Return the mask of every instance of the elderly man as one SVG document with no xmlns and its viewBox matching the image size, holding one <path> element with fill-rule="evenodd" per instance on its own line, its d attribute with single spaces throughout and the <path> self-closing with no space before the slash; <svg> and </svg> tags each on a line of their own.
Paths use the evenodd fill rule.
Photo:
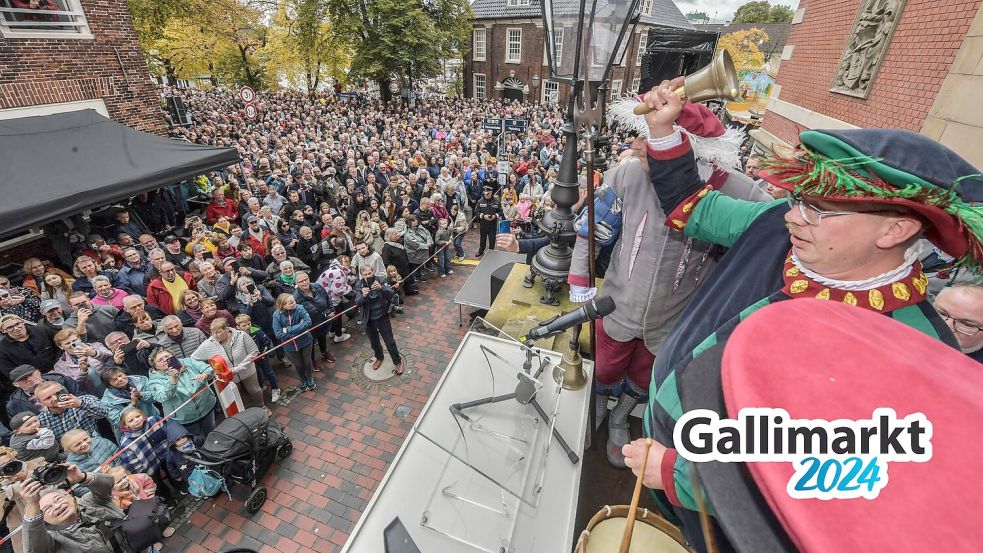
<svg viewBox="0 0 983 553">
<path fill-rule="evenodd" d="M 68 492 L 47 487 L 35 480 L 27 480 L 19 487 L 18 498 L 23 505 L 23 535 L 24 553 L 80 552 L 91 553 L 112 553 L 116 551 L 97 526 L 110 521 L 122 520 L 126 515 L 113 501 L 114 476 L 108 474 L 83 472 L 76 465 L 68 465 L 68 484 L 81 484 L 90 491 L 77 500 Z"/>
<path fill-rule="evenodd" d="M 107 415 L 107 407 L 97 398 L 90 395 L 76 395 L 68 393 L 67 389 L 58 382 L 50 381 L 44 381 L 35 388 L 35 396 L 43 408 L 38 415 L 42 426 L 51 429 L 57 440 L 68 430 L 79 428 L 87 431 L 91 435 L 98 435 L 97 419 L 104 419 Z"/>
<path fill-rule="evenodd" d="M 109 278 L 103 275 L 98 275 L 91 280 L 95 294 L 91 299 L 92 306 L 112 306 L 118 310 L 123 308 L 123 299 L 129 294 L 126 290 L 114 287 Z"/>
<path fill-rule="evenodd" d="M 74 311 L 65 322 L 65 327 L 74 327 L 84 341 L 102 341 L 108 333 L 114 330 L 117 314 L 122 312 L 110 305 L 93 305 L 87 294 L 83 292 L 74 292 L 69 298 L 69 303 Z"/>
<path fill-rule="evenodd" d="M 24 364 L 16 367 L 10 371 L 10 379 L 16 389 L 7 402 L 5 408 L 8 418 L 12 418 L 18 413 L 29 411 L 37 414 L 44 408 L 34 393 L 37 387 L 44 382 L 49 381 L 61 384 L 69 394 L 78 395 L 80 391 L 77 383 L 73 380 L 52 372 L 43 375 L 34 365 Z"/>
<path fill-rule="evenodd" d="M 281 245 L 277 245 L 272 248 L 271 253 L 273 261 L 267 265 L 266 271 L 268 278 L 272 280 L 278 278 L 280 273 L 280 265 L 283 261 L 288 260 L 292 263 L 295 271 L 311 272 L 311 268 L 298 258 L 291 256 L 288 257 L 286 249 Z"/>
<path fill-rule="evenodd" d="M 139 238 L 139 243 L 141 247 L 141 251 L 140 252 L 142 257 L 149 259 L 150 254 L 153 250 L 161 248 L 154 236 L 150 234 L 142 234 Z"/>
<path fill-rule="evenodd" d="M 0 332 L 3 336 L 0 340 L 0 372 L 5 378 L 0 381 L 0 389 L 5 397 L 13 391 L 10 382 L 10 372 L 19 365 L 28 364 L 41 367 L 46 371 L 52 368 L 60 352 L 53 343 L 53 333 L 48 329 L 33 325 L 29 325 L 17 315 L 4 315 L 0 320 Z"/>
<path fill-rule="evenodd" d="M 189 289 L 196 290 L 196 283 L 189 272 L 184 271 L 178 275 L 178 268 L 173 262 L 165 261 L 160 266 L 159 274 L 150 281 L 147 288 L 147 302 L 166 314 L 171 315 L 176 314 L 179 307 L 179 300 L 182 293 Z"/>
<path fill-rule="evenodd" d="M 113 354 L 114 363 L 119 366 L 125 367 L 129 374 L 137 374 L 143 376 L 148 376 L 150 367 L 148 359 L 152 344 L 145 340 L 141 339 L 132 340 L 125 332 L 116 331 L 109 334 L 105 340 L 105 345 Z"/>
<path fill-rule="evenodd" d="M 238 206 L 233 202 L 226 200 L 224 191 L 220 188 L 215 188 L 212 192 L 212 201 L 206 206 L 206 221 L 211 225 L 216 223 L 220 217 L 224 217 L 231 221 L 238 219 Z"/>
<path fill-rule="evenodd" d="M 116 316 L 114 322 L 114 330 L 123 332 L 132 337 L 135 329 L 133 323 L 137 316 L 144 312 L 149 314 L 154 321 L 162 319 L 166 314 L 158 308 L 152 305 L 147 305 L 143 297 L 136 295 L 127 295 L 123 301 L 123 310 L 119 311 Z"/>
<path fill-rule="evenodd" d="M 41 303 L 40 310 L 44 318 L 36 324 L 38 326 L 47 329 L 54 333 L 59 331 L 65 328 L 66 319 L 61 304 L 55 300 L 46 300 Z"/>
<path fill-rule="evenodd" d="M 162 319 L 161 324 L 165 334 L 160 340 L 159 345 L 165 347 L 174 357 L 185 358 L 190 357 L 193 352 L 208 338 L 200 329 L 193 327 L 183 327 L 180 318 L 174 315 L 169 315 Z"/>
<path fill-rule="evenodd" d="M 884 129 L 801 132 L 801 148 L 790 157 L 773 156 L 762 161 L 761 178 L 793 192 L 788 201 L 756 203 L 729 198 L 705 186 L 698 175 L 689 140 L 672 126 L 684 106 L 671 90 L 682 84 L 681 79 L 660 84 L 645 96 L 649 131 L 648 158 L 650 178 L 671 229 L 730 248 L 711 275 L 707 277 L 666 337 L 655 359 L 644 422 L 645 435 L 655 438 L 650 447 L 643 439 L 624 446 L 625 465 L 638 472 L 647 447 L 646 481 L 649 487 L 665 490 L 686 537 L 697 551 L 706 551 L 697 510 L 697 492 L 692 488 L 689 463 L 672 448 L 674 426 L 681 415 L 678 383 L 694 360 L 715 344 L 725 341 L 739 322 L 764 305 L 801 298 L 818 298 L 880 313 L 955 347 L 957 341 L 926 298 L 928 281 L 918 260 L 918 241 L 921 234 L 963 263 L 977 268 L 983 261 L 983 230 L 974 204 L 983 200 L 983 183 L 977 170 L 953 152 L 925 136 L 905 131 Z M 795 340 L 795 328 L 785 328 L 787 340 Z"/>
<path fill-rule="evenodd" d="M 202 277 L 196 284 L 197 290 L 206 298 L 210 298 L 220 302 L 221 297 L 225 295 L 226 289 L 231 285 L 228 276 L 220 274 L 212 262 L 204 262 L 199 264 L 199 268 Z"/>
<path fill-rule="evenodd" d="M 978 362 L 983 363 L 983 320 L 983 285 L 965 282 L 960 282 L 944 289 L 937 295 L 933 306 L 952 331 L 958 342 L 961 351 Z"/>
</svg>

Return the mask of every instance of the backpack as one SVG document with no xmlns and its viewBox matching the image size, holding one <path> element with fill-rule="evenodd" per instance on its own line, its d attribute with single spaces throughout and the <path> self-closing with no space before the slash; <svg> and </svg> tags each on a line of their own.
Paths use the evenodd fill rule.
<svg viewBox="0 0 983 553">
<path fill-rule="evenodd" d="M 135 551 L 142 551 L 163 539 L 163 533 L 172 520 L 168 507 L 162 503 L 158 497 L 134 501 L 127 510 L 127 515 L 121 522 L 119 527 L 126 544 Z"/>
<path fill-rule="evenodd" d="M 595 222 L 595 237 L 598 247 L 604 247 L 614 244 L 620 235 L 622 223 L 622 201 L 610 186 L 605 186 L 598 190 L 594 200 Z M 575 229 L 579 237 L 588 238 L 587 211 L 585 207 L 575 222 Z"/>
<path fill-rule="evenodd" d="M 221 491 L 225 491 L 232 499 L 225 481 L 220 474 L 212 470 L 199 467 L 195 467 L 188 479 L 188 492 L 198 499 L 206 499 L 214 496 Z"/>
</svg>

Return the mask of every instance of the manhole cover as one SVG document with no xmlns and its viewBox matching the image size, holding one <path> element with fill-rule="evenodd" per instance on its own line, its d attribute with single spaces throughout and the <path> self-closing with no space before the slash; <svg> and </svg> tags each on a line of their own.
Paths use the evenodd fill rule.
<svg viewBox="0 0 983 553">
<path fill-rule="evenodd" d="M 355 358 L 350 370 L 351 380 L 365 389 L 383 389 L 400 384 L 401 380 L 407 378 L 412 372 L 413 362 L 411 356 L 401 353 L 404 372 L 399 376 L 392 374 L 393 363 L 387 355 L 379 369 L 373 369 L 374 358 L 371 351 L 358 354 Z"/>
<path fill-rule="evenodd" d="M 401 405 L 395 409 L 395 413 L 396 417 L 402 419 L 406 419 L 409 415 L 411 411 L 409 407 Z"/>
</svg>

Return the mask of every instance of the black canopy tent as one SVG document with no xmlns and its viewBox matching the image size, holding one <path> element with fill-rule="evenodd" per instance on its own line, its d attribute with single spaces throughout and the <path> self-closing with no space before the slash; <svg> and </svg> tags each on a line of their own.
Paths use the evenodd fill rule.
<svg viewBox="0 0 983 553">
<path fill-rule="evenodd" d="M 239 162 L 240 158 L 236 149 L 201 146 L 169 139 L 130 128 L 105 117 L 91 109 L 72 112 L 5 120 L 0 121 L 0 237 L 101 206 Z"/>
</svg>

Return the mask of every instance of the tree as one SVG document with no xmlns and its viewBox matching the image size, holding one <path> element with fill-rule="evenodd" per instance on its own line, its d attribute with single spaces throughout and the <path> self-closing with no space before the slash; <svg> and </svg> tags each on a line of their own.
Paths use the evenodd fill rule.
<svg viewBox="0 0 983 553">
<path fill-rule="evenodd" d="M 758 46 L 768 41 L 769 37 L 763 30 L 756 28 L 737 31 L 723 36 L 718 41 L 717 48 L 727 50 L 733 59 L 738 74 L 755 71 L 762 67 L 766 59 Z"/>
<path fill-rule="evenodd" d="M 308 94 L 314 94 L 328 78 L 343 79 L 352 57 L 351 48 L 334 30 L 328 22 L 327 3 L 323 0 L 282 0 L 270 28 L 269 37 L 264 53 L 268 60 L 268 71 L 295 87 L 305 89 Z"/>
<path fill-rule="evenodd" d="M 777 5 L 771 7 L 769 14 L 771 23 L 783 23 L 792 21 L 794 14 L 793 10 L 788 5 Z"/>
<path fill-rule="evenodd" d="M 767 0 L 756 0 L 747 3 L 739 7 L 735 12 L 732 23 L 741 24 L 768 23 L 771 22 L 770 15 L 771 6 Z"/>
<path fill-rule="evenodd" d="M 435 77 L 440 71 L 443 59 L 461 57 L 470 35 L 471 8 L 467 0 L 329 0 L 329 8 L 336 31 L 350 38 L 354 52 L 350 70 L 354 76 L 372 79 L 379 83 L 384 99 L 389 99 L 388 85 L 390 72 L 408 76 L 410 80 Z"/>
</svg>

